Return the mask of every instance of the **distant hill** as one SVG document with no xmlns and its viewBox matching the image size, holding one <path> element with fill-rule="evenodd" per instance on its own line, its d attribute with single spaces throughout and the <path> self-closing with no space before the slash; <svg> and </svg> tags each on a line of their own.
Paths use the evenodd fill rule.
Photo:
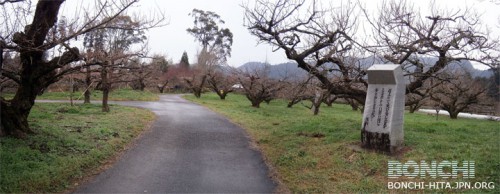
<svg viewBox="0 0 500 194">
<path fill-rule="evenodd" d="M 250 71 L 262 70 L 267 67 L 268 76 L 275 79 L 281 79 L 285 78 L 292 79 L 301 79 L 307 77 L 307 72 L 297 66 L 296 62 L 290 62 L 272 65 L 267 63 L 257 62 L 248 62 L 236 68 L 245 71 Z M 493 75 L 492 71 L 475 69 L 470 61 L 461 61 L 459 62 L 455 62 L 447 66 L 446 69 L 449 70 L 461 69 L 467 71 L 471 73 L 473 77 L 483 77 L 487 78 Z M 374 57 L 369 57 L 367 58 L 361 59 L 361 66 L 366 66 L 365 69 L 374 64 L 379 64 L 384 62 Z M 425 57 L 420 59 L 430 66 L 430 65 L 435 63 L 438 59 L 436 58 Z"/>
<path fill-rule="evenodd" d="M 244 64 L 237 68 L 238 69 L 243 71 L 247 71 L 249 72 L 262 70 L 266 68 L 269 77 L 273 78 L 274 79 L 285 79 L 283 78 L 291 79 L 295 79 L 307 77 L 307 72 L 299 68 L 296 63 L 292 62 L 284 63 L 273 65 L 267 64 L 269 63 L 253 62 L 249 62 Z"/>
</svg>

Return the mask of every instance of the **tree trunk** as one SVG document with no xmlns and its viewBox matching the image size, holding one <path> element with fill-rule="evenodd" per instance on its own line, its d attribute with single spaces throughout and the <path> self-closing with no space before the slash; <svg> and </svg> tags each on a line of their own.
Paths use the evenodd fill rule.
<svg viewBox="0 0 500 194">
<path fill-rule="evenodd" d="M 314 104 L 311 109 L 313 113 L 313 115 L 318 115 L 320 107 L 321 104 Z"/>
<path fill-rule="evenodd" d="M 225 100 L 225 99 L 227 95 L 228 94 L 224 92 L 219 95 L 219 96 L 221 100 Z"/>
<path fill-rule="evenodd" d="M 225 95 L 223 91 L 219 90 L 216 88 L 214 88 L 213 91 L 215 91 L 215 92 L 219 97 L 222 101 L 223 100 L 225 99 Z"/>
<path fill-rule="evenodd" d="M 313 115 L 318 115 L 321 104 L 323 101 L 323 97 L 324 97 L 322 93 L 320 92 L 322 91 L 317 91 L 316 90 L 315 95 L 311 101 L 312 101 L 312 105 L 311 109 L 313 113 Z"/>
<path fill-rule="evenodd" d="M 88 87 L 84 93 L 84 104 L 90 104 L 90 100 L 91 92 L 88 90 L 90 90 Z"/>
<path fill-rule="evenodd" d="M 18 87 L 16 94 L 12 100 L 6 100 L 0 97 L 1 120 L 0 131 L 0 136 L 12 136 L 18 138 L 25 138 L 29 134 L 33 133 L 34 131 L 30 129 L 28 121 L 28 116 L 34 104 L 36 96 L 42 88 L 34 86 L 40 84 L 23 84 Z"/>
<path fill-rule="evenodd" d="M 139 79 L 139 89 L 140 91 L 144 91 L 144 90 L 146 86 L 144 82 L 144 79 Z"/>
<path fill-rule="evenodd" d="M 18 138 L 25 138 L 29 134 L 34 132 L 30 128 L 28 123 L 28 119 L 29 111 L 22 111 L 15 106 L 16 103 L 14 102 L 9 103 L 3 99 L 1 101 L 1 119 L 0 132 L 0 136 L 12 136 Z"/>
<path fill-rule="evenodd" d="M 78 51 L 75 47 L 71 51 L 67 51 L 61 56 L 49 61 L 44 61 L 45 50 L 39 48 L 44 44 L 47 34 L 57 20 L 58 11 L 60 6 L 64 0 L 52 1 L 44 0 L 46 1 L 38 1 L 34 14 L 32 24 L 25 28 L 24 32 L 14 33 L 12 41 L 18 45 L 20 49 L 19 54 L 21 60 L 19 76 L 19 85 L 13 100 L 6 100 L 0 96 L 1 121 L 0 124 L 0 136 L 11 136 L 19 138 L 27 137 L 26 135 L 34 132 L 29 128 L 28 117 L 30 112 L 35 102 L 36 96 L 39 94 L 51 84 L 59 80 L 59 78 L 54 70 L 78 59 Z"/>
<path fill-rule="evenodd" d="M 161 94 L 162 93 L 164 92 L 164 87 L 159 85 L 157 85 L 157 88 Z"/>
<path fill-rule="evenodd" d="M 251 101 L 252 107 L 256 108 L 260 108 L 260 105 L 261 101 L 259 100 L 253 100 Z"/>
<path fill-rule="evenodd" d="M 108 103 L 109 94 L 110 88 L 110 84 L 108 78 L 107 67 L 103 66 L 101 72 L 101 85 L 103 94 L 102 103 L 102 112 L 109 112 L 110 110 Z"/>
<path fill-rule="evenodd" d="M 70 87 L 71 85 L 70 94 L 70 105 L 73 106 L 74 106 L 74 101 L 73 101 L 75 89 L 75 86 L 74 81 L 72 75 L 70 75 Z"/>
<path fill-rule="evenodd" d="M 312 110 L 313 115 L 318 115 L 320 108 L 322 102 L 321 101 L 317 102 L 316 99 L 312 101 L 311 112 Z"/>
<path fill-rule="evenodd" d="M 410 105 L 409 108 L 409 113 L 414 113 L 417 109 L 418 111 L 418 107 L 415 105 Z"/>
<path fill-rule="evenodd" d="M 346 99 L 346 100 L 351 107 L 353 111 L 358 111 L 359 109 L 359 107 L 354 100 L 347 98 Z"/>
<path fill-rule="evenodd" d="M 292 108 L 293 106 L 294 105 L 298 103 L 300 101 L 296 99 L 293 99 L 289 101 L 287 105 L 287 108 Z"/>
<path fill-rule="evenodd" d="M 193 89 L 193 94 L 194 94 L 196 98 L 200 98 L 201 96 L 201 89 L 193 88 L 192 91 Z"/>
<path fill-rule="evenodd" d="M 458 117 L 459 111 L 449 111 L 450 118 L 453 119 L 457 119 Z"/>
<path fill-rule="evenodd" d="M 495 103 L 495 115 L 498 115 L 496 116 L 500 115 L 500 102 L 498 101 L 496 102 Z"/>
<path fill-rule="evenodd" d="M 109 93 L 109 89 L 108 87 L 104 87 L 103 90 L 102 108 L 102 112 L 109 112 L 110 110 L 108 103 Z"/>
<path fill-rule="evenodd" d="M 90 90 L 91 82 L 91 75 L 90 68 L 88 65 L 86 68 L 86 75 L 85 82 L 86 88 L 84 94 L 84 103 L 86 104 L 90 104 L 90 98 L 91 94 Z"/>
<path fill-rule="evenodd" d="M 333 98 L 331 94 L 329 94 L 329 97 L 325 98 L 324 102 L 328 107 L 332 107 L 332 104 L 336 101 L 337 97 L 335 95 Z"/>
</svg>

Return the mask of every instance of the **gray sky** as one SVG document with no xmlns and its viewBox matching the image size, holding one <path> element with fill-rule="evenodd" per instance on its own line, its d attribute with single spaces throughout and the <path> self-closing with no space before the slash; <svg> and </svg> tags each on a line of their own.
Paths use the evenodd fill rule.
<svg viewBox="0 0 500 194">
<path fill-rule="evenodd" d="M 197 51 L 200 49 L 199 43 L 195 41 L 193 37 L 186 32 L 186 29 L 193 26 L 193 18 L 188 15 L 194 8 L 216 12 L 226 22 L 223 27 L 229 28 L 234 33 L 234 42 L 232 48 L 232 55 L 228 60 L 228 64 L 232 66 L 239 66 L 250 61 L 258 61 L 262 62 L 266 61 L 272 64 L 276 64 L 289 61 L 281 50 L 273 52 L 271 47 L 265 44 L 257 45 L 257 38 L 251 35 L 247 29 L 243 26 L 243 20 L 244 10 L 239 6 L 248 0 L 180 0 L 176 1 L 170 0 L 143 0 L 132 10 L 141 13 L 146 14 L 160 10 L 164 13 L 169 21 L 169 25 L 159 28 L 153 29 L 148 32 L 149 40 L 149 44 L 152 53 L 165 54 L 176 63 L 180 60 L 183 51 L 187 51 L 191 63 L 195 60 Z M 449 9 L 457 9 L 466 6 L 471 6 L 480 13 L 483 13 L 482 18 L 484 23 L 489 25 L 496 32 L 500 31 L 497 19 L 499 17 L 500 3 L 496 0 L 496 4 L 489 0 L 437 0 L 436 4 L 441 7 L 446 7 Z M 413 3 L 420 8 L 423 13 L 428 9 L 428 2 L 431 0 L 414 0 Z M 369 8 L 377 8 L 383 0 L 360 0 Z M 328 5 L 332 2 L 340 2 L 331 0 L 319 0 Z"/>
</svg>

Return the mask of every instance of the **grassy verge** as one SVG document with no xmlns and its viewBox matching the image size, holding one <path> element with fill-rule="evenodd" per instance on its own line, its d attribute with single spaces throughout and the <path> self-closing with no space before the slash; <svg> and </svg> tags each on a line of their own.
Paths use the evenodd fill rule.
<svg viewBox="0 0 500 194">
<path fill-rule="evenodd" d="M 102 113 L 100 105 L 80 104 L 72 107 L 68 104 L 48 103 L 36 103 L 29 117 L 30 126 L 38 132 L 23 140 L 5 137 L 0 138 L 0 193 L 35 193 L 60 192 L 72 187 L 72 183 L 87 176 L 98 169 L 109 158 L 115 155 L 143 131 L 146 126 L 155 118 L 154 114 L 146 110 L 142 109 L 112 105 L 110 113 Z"/>
<path fill-rule="evenodd" d="M 140 91 L 129 89 L 117 89 L 110 92 L 109 100 L 122 101 L 156 101 L 160 99 L 157 94 L 147 91 Z M 37 97 L 37 99 L 52 100 L 69 100 L 72 93 L 68 92 L 60 91 L 62 92 L 46 92 L 40 96 Z M 102 100 L 102 91 L 94 90 L 91 94 L 91 100 Z M 78 91 L 73 94 L 73 100 L 83 100 L 84 96 L 83 95 L 83 91 Z M 13 98 L 14 94 L 10 93 L 2 93 L 2 96 L 8 99 Z"/>
<path fill-rule="evenodd" d="M 450 120 L 442 115 L 437 122 L 434 116 L 423 114 L 405 114 L 405 146 L 408 151 L 404 155 L 392 156 L 351 148 L 360 142 L 361 113 L 352 111 L 347 105 L 335 104 L 331 107 L 322 107 L 318 116 L 313 116 L 309 110 L 300 104 L 292 108 L 286 108 L 286 102 L 278 100 L 271 102 L 269 106 L 264 104 L 260 109 L 251 108 L 249 101 L 242 95 L 230 95 L 227 100 L 221 102 L 215 94 L 205 94 L 201 99 L 197 99 L 190 95 L 185 98 L 205 106 L 228 117 L 236 123 L 247 129 L 248 133 L 256 142 L 271 165 L 276 169 L 279 178 L 293 193 L 353 193 L 364 192 L 373 193 L 410 191 L 408 190 L 387 190 L 387 182 L 411 181 L 418 182 L 435 182 L 444 181 L 452 183 L 461 181 L 470 182 L 494 182 L 495 189 L 475 190 L 455 190 L 451 189 L 429 190 L 424 190 L 428 192 L 500 192 L 500 126 L 498 122 L 481 120 L 467 119 Z M 472 179 L 442 179 L 438 178 L 392 179 L 387 178 L 387 160 L 397 160 L 403 162 L 410 160 L 418 161 L 425 160 L 429 162 L 434 160 L 440 162 L 444 160 L 475 160 L 476 178 Z"/>
</svg>

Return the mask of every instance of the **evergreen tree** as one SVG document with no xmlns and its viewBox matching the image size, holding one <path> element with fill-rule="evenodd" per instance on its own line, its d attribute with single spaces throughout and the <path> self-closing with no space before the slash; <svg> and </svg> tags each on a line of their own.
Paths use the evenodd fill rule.
<svg viewBox="0 0 500 194">
<path fill-rule="evenodd" d="M 181 58 L 179 65 L 181 67 L 189 68 L 190 66 L 188 56 L 186 51 L 184 51 Z"/>
</svg>

